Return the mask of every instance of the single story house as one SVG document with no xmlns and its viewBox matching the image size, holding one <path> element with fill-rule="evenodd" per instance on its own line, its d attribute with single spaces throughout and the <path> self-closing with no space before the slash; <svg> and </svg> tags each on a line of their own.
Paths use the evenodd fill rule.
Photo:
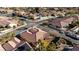
<svg viewBox="0 0 79 59">
<path fill-rule="evenodd" d="M 6 43 L 5 42 L 2 46 L 5 50 L 6 51 L 13 51 L 22 44 L 25 42 L 23 42 L 17 38 L 15 36 L 14 38 Z"/>
<path fill-rule="evenodd" d="M 0 17 L 0 26 L 3 27 L 7 26 L 14 27 L 14 26 L 17 27 L 17 24 L 18 22 L 14 20 L 9 18 L 10 17 Z"/>
<path fill-rule="evenodd" d="M 0 45 L 0 51 L 5 51 L 5 49 L 3 48 L 1 44 Z"/>
<path fill-rule="evenodd" d="M 1 45 L 0 43 L 0 51 L 26 51 L 31 50 L 31 46 L 26 42 L 22 41 L 16 37 L 13 38 L 13 39 Z"/>
</svg>

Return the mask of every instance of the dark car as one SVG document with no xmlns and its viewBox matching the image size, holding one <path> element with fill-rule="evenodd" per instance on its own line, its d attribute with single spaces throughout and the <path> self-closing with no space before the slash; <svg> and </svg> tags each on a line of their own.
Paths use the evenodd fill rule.
<svg viewBox="0 0 79 59">
<path fill-rule="evenodd" d="M 65 35 L 76 40 L 79 40 L 79 39 L 75 34 L 71 33 L 68 33 L 68 31 Z"/>
</svg>

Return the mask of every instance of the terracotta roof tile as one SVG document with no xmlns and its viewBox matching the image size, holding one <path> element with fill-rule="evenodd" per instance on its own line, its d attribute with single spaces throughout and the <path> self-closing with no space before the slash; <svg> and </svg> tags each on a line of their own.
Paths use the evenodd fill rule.
<svg viewBox="0 0 79 59">
<path fill-rule="evenodd" d="M 5 49 L 3 48 L 1 44 L 0 45 L 0 51 L 5 51 Z"/>
<path fill-rule="evenodd" d="M 5 43 L 3 46 L 3 48 L 7 51 L 11 51 L 13 48 L 9 43 Z"/>
<path fill-rule="evenodd" d="M 26 31 L 24 32 L 20 35 L 24 40 L 25 40 L 29 42 L 35 42 L 36 36 L 35 38 L 35 34 L 31 34 Z"/>
<path fill-rule="evenodd" d="M 5 50 L 7 51 L 11 51 L 18 47 L 22 44 L 25 42 L 23 42 L 17 38 L 15 36 L 13 39 L 6 43 L 2 45 Z"/>
<path fill-rule="evenodd" d="M 34 28 L 31 28 L 31 29 L 30 33 L 29 30 L 26 31 L 20 34 L 21 38 L 25 40 L 30 43 L 32 42 L 36 42 L 40 39 L 44 39 L 44 37 L 46 37 L 47 32 L 43 31 L 42 30 L 37 28 L 34 30 Z M 33 32 L 31 34 L 31 31 L 35 31 Z M 37 29 L 37 30 L 36 31 L 36 29 Z"/>
</svg>

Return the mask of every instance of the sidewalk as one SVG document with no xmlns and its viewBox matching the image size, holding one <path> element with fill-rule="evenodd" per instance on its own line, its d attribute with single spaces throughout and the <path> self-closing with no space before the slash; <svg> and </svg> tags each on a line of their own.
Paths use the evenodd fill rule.
<svg viewBox="0 0 79 59">
<path fill-rule="evenodd" d="M 0 36 L 5 35 L 5 34 L 16 30 L 23 27 L 27 26 L 27 24 L 23 24 L 25 25 L 19 26 L 16 28 L 12 28 L 2 31 L 1 30 Z"/>
</svg>

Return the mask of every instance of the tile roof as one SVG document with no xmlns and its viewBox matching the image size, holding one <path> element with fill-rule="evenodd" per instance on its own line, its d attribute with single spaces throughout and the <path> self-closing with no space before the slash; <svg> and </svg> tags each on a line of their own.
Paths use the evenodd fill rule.
<svg viewBox="0 0 79 59">
<path fill-rule="evenodd" d="M 25 40 L 26 40 L 26 41 L 31 43 L 32 42 L 36 42 L 40 39 L 45 39 L 43 38 L 48 37 L 44 35 L 48 33 L 44 31 L 41 31 L 43 30 L 36 28 L 37 29 L 33 28 L 30 28 L 32 29 L 29 29 L 26 31 L 20 34 L 21 38 Z M 30 33 L 29 31 L 30 30 Z M 32 33 L 31 34 L 31 32 L 32 32 Z"/>
<path fill-rule="evenodd" d="M 0 17 L 0 24 L 1 26 L 5 26 L 11 24 L 17 24 L 17 21 L 15 20 L 9 20 L 12 18 L 6 17 Z"/>
<path fill-rule="evenodd" d="M 15 38 L 8 42 L 13 48 L 14 48 L 21 43 L 21 40 L 17 39 L 19 38 L 13 37 Z"/>
<path fill-rule="evenodd" d="M 1 20 L 0 18 L 0 25 L 3 26 L 9 25 L 11 23 L 7 20 L 3 19 Z"/>
<path fill-rule="evenodd" d="M 35 42 L 36 41 L 35 38 L 36 37 L 35 34 L 28 33 L 27 31 L 26 31 L 22 33 L 21 36 L 21 37 L 29 42 Z"/>
<path fill-rule="evenodd" d="M 3 48 L 7 51 L 11 51 L 13 48 L 9 43 L 5 43 L 3 46 Z"/>
<path fill-rule="evenodd" d="M 65 24 L 64 23 L 70 24 L 73 20 L 76 20 L 76 17 L 74 16 L 72 17 L 67 17 L 61 18 L 57 18 L 49 22 L 50 24 L 60 27 L 63 25 Z M 61 23 L 62 21 L 63 23 L 63 24 Z"/>
<path fill-rule="evenodd" d="M 5 49 L 3 48 L 1 44 L 0 45 L 0 51 L 5 51 Z"/>
<path fill-rule="evenodd" d="M 25 42 L 23 42 L 17 38 L 15 36 L 13 39 L 2 45 L 5 50 L 7 51 L 11 51 L 18 47 L 22 44 Z"/>
</svg>

